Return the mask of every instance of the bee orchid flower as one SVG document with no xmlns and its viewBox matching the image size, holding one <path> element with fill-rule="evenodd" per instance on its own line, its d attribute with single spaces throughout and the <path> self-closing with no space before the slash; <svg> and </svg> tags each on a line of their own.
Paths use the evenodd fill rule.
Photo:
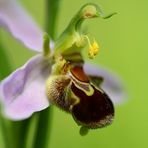
<svg viewBox="0 0 148 148">
<path fill-rule="evenodd" d="M 110 73 L 105 69 L 97 65 L 95 66 L 87 63 L 83 58 L 81 51 L 87 48 L 88 52 L 88 58 L 93 59 L 99 51 L 99 46 L 95 40 L 91 44 L 89 37 L 81 32 L 81 26 L 84 20 L 97 17 L 108 18 L 114 14 L 105 17 L 98 6 L 94 4 L 88 4 L 84 5 L 72 19 L 68 26 L 58 39 L 55 42 L 53 47 L 49 47 L 49 40 L 48 35 L 44 35 L 42 40 L 43 33 L 36 25 L 26 13 L 24 9 L 14 1 L 8 0 L 0 2 L 0 25 L 12 33 L 12 35 L 24 43 L 27 47 L 40 53 L 28 60 L 26 64 L 19 68 L 11 74 L 0 83 L 0 100 L 3 106 L 3 112 L 5 116 L 13 120 L 21 120 L 30 117 L 35 112 L 40 111 L 46 108 L 51 104 L 53 104 L 72 115 L 77 124 L 89 128 L 99 128 L 111 124 L 114 117 L 114 108 L 113 103 L 120 103 L 124 98 L 124 91 L 119 79 L 114 74 Z"/>
</svg>

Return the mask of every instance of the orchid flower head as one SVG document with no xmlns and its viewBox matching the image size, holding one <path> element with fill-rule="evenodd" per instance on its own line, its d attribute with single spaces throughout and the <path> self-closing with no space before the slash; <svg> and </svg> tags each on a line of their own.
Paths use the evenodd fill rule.
<svg viewBox="0 0 148 148">
<path fill-rule="evenodd" d="M 124 91 L 119 79 L 114 74 L 110 73 L 105 69 L 101 67 L 88 64 L 83 58 L 82 51 L 87 49 L 89 58 L 92 59 L 99 53 L 99 46 L 96 40 L 91 43 L 89 37 L 81 32 L 82 23 L 87 19 L 99 17 L 105 19 L 110 17 L 116 13 L 106 16 L 105 16 L 97 5 L 89 3 L 83 6 L 72 19 L 67 27 L 57 40 L 55 42 L 53 47 L 49 46 L 49 37 L 46 33 L 43 38 L 43 33 L 25 12 L 23 8 L 15 2 L 13 4 L 11 0 L 7 0 L 6 2 L 2 1 L 3 8 L 1 5 L 0 8 L 0 25 L 9 30 L 15 38 L 20 40 L 29 48 L 37 51 L 41 53 L 33 57 L 23 66 L 19 68 L 11 74 L 0 83 L 0 100 L 3 105 L 3 112 L 5 116 L 13 120 L 21 120 L 30 117 L 35 112 L 40 111 L 46 108 L 51 104 L 53 104 L 72 115 L 77 124 L 88 129 L 91 128 L 100 128 L 105 126 L 111 124 L 114 118 L 114 107 L 113 103 L 118 103 L 122 101 L 124 97 Z M 24 19 L 27 24 L 27 31 L 23 32 L 24 24 Z M 19 14 L 15 11 L 22 11 Z M 20 24 L 16 28 L 15 24 Z M 11 17 L 9 13 L 7 13 L 11 11 Z M 4 11 L 4 6 L 7 8 Z M 29 34 L 31 34 L 31 39 L 29 35 Z"/>
</svg>

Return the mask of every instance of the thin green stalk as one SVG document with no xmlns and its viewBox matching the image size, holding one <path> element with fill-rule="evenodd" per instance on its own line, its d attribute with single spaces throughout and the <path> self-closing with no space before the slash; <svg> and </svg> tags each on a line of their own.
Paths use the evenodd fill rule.
<svg viewBox="0 0 148 148">
<path fill-rule="evenodd" d="M 28 133 L 30 131 L 28 131 L 31 121 L 32 118 L 27 119 L 22 121 L 19 121 L 11 122 L 11 126 L 13 133 L 14 131 L 13 135 L 15 132 L 15 140 L 14 138 L 15 146 L 17 148 L 21 148 L 19 147 L 24 148 L 26 148 L 26 145 Z"/>
<path fill-rule="evenodd" d="M 55 40 L 56 32 L 55 27 L 56 29 L 56 24 L 59 10 L 60 6 L 59 8 L 60 4 L 60 0 L 46 0 L 46 19 L 45 17 L 46 21 L 45 26 L 47 32 L 53 40 Z"/>
<path fill-rule="evenodd" d="M 2 134 L 3 142 L 3 143 L 5 147 L 6 148 L 11 148 L 12 143 L 11 142 L 9 133 L 10 131 L 9 132 L 8 127 L 6 123 L 7 122 L 2 116 L 1 114 L 0 116 L 0 130 Z"/>
<path fill-rule="evenodd" d="M 0 80 L 1 80 L 8 75 L 11 71 L 11 67 L 7 57 L 5 53 L 4 47 L 2 45 L 0 41 Z M 1 112 L 1 105 L 0 107 L 0 126 L 3 137 L 4 144 L 5 148 L 11 148 L 12 143 L 10 135 L 10 131 L 11 132 L 9 128 L 8 127 L 8 121 L 2 117 Z"/>
<path fill-rule="evenodd" d="M 9 74 L 10 74 L 12 69 L 11 68 L 10 64 L 5 52 L 4 48 L 1 43 L 0 41 L 0 80 L 1 80 Z"/>
<path fill-rule="evenodd" d="M 38 113 L 39 118 L 38 123 L 36 129 L 37 129 L 35 135 L 35 139 L 34 148 L 47 148 L 48 144 L 50 140 L 51 127 L 52 125 L 51 126 L 52 114 L 52 107 L 51 107 L 47 108 L 48 109 L 41 111 L 43 112 Z"/>
<path fill-rule="evenodd" d="M 33 148 L 47 148 L 48 144 L 49 145 L 52 123 L 51 125 L 52 119 L 52 113 L 53 115 L 52 107 L 50 107 L 45 110 L 42 110 L 44 111 L 38 113 L 39 119 L 37 125 L 37 129 L 36 131 L 34 144 Z M 45 25 L 46 31 L 50 36 L 53 39 L 55 39 L 55 31 L 56 21 L 59 5 L 60 0 L 46 0 L 46 21 Z"/>
</svg>

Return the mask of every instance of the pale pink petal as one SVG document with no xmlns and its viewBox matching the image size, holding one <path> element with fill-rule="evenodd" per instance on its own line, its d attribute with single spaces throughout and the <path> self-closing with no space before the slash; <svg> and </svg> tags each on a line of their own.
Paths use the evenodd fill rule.
<svg viewBox="0 0 148 148">
<path fill-rule="evenodd" d="M 36 51 L 42 51 L 42 39 L 43 33 L 32 19 L 31 16 L 29 16 L 22 6 L 17 3 L 16 0 L 0 0 L 0 26 L 4 27 L 6 29 L 11 32 L 14 37 L 21 41 L 29 48 Z"/>
<path fill-rule="evenodd" d="M 92 75 L 101 76 L 105 79 L 104 80 L 101 86 L 105 92 L 109 95 L 112 101 L 116 104 L 120 104 L 124 102 L 127 98 L 127 96 L 125 92 L 125 90 L 123 86 L 123 84 L 117 75 L 109 71 L 108 70 L 97 65 L 98 66 L 95 66 L 91 64 L 86 63 L 84 66 L 84 69 L 86 73 Z"/>
<path fill-rule="evenodd" d="M 42 110 L 48 107 L 49 106 L 49 102 L 46 96 L 45 87 L 45 83 L 49 75 L 50 75 L 51 67 L 50 63 L 44 59 L 42 55 L 37 55 L 29 60 L 24 66 L 18 69 L 9 76 L 6 79 L 1 82 L 0 87 L 0 91 L 1 101 L 3 105 L 3 108 L 5 116 L 11 119 L 15 120 L 19 120 L 27 118 L 32 115 L 32 113 Z"/>
</svg>

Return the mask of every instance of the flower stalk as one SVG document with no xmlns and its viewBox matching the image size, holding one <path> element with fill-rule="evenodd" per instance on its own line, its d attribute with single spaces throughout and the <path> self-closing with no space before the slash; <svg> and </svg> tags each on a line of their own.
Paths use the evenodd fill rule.
<svg viewBox="0 0 148 148">
<path fill-rule="evenodd" d="M 0 127 L 3 137 L 4 144 L 5 148 L 11 148 L 11 146 L 13 143 L 12 144 L 12 139 L 11 134 L 10 136 L 12 130 L 10 128 L 8 124 L 8 121 L 4 118 L 3 117 L 1 114 L 2 108 L 1 103 L 0 106 Z M 3 46 L 2 45 L 1 40 L 0 42 L 0 68 L 1 66 L 0 80 L 1 80 L 10 73 L 11 73 L 11 67 L 7 57 Z M 2 64 L 6 64 L 7 65 L 6 67 Z"/>
<path fill-rule="evenodd" d="M 56 31 L 55 31 L 57 19 L 60 6 L 60 0 L 46 0 L 46 16 L 45 20 L 46 18 L 45 27 L 46 31 L 50 36 L 54 41 L 56 36 Z"/>
</svg>

